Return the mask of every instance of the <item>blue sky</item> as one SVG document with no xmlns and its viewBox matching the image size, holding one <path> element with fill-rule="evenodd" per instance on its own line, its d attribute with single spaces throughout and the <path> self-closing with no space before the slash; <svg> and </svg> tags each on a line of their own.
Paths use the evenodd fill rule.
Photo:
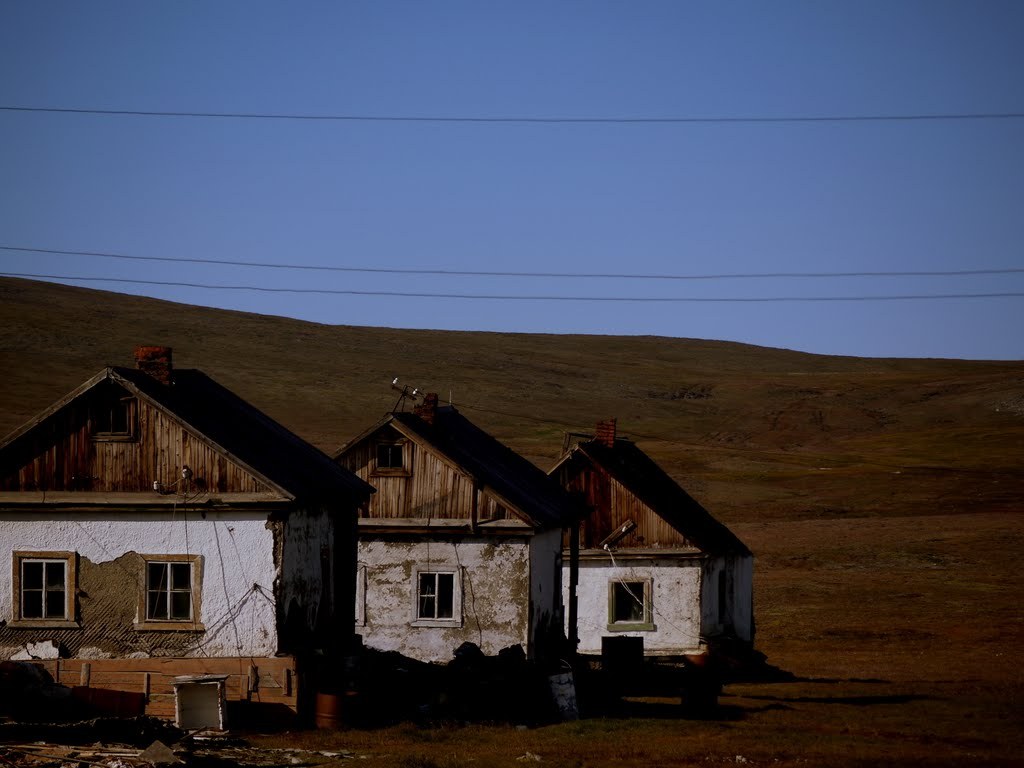
<svg viewBox="0 0 1024 768">
<path fill-rule="evenodd" d="M 684 275 L 797 272 L 925 271 L 1024 268 L 1024 119 L 758 123 L 556 124 L 255 120 L 0 111 L 0 246 L 326 266 L 489 271 Z M 0 106 L 152 111 L 425 117 L 750 117 L 919 115 L 1024 112 L 1024 4 L 1017 2 L 527 2 L 375 2 L 0 3 Z M 70 283 L 191 303 L 342 324 L 556 333 L 643 334 L 729 340 L 829 354 L 1024 359 L 1024 298 L 832 302 L 609 302 L 485 300 L 277 293 L 66 280 Z M 305 289 L 431 293 L 661 298 L 819 297 L 1024 292 L 1024 275 L 747 279 L 697 281 L 455 276 L 294 271 L 126 260 L 0 250 L 0 272 Z"/>
</svg>

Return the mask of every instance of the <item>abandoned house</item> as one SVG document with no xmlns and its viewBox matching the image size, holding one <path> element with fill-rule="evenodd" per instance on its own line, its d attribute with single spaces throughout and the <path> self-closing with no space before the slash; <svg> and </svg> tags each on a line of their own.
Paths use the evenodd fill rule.
<svg viewBox="0 0 1024 768">
<path fill-rule="evenodd" d="M 373 490 L 331 459 L 199 371 L 174 369 L 169 347 L 139 347 L 136 368 L 107 367 L 0 443 L 0 659 L 38 659 L 62 685 L 128 692 L 136 712 L 170 718 L 192 687 L 216 683 L 221 700 L 250 715 L 295 713 L 300 703 L 306 653 L 340 651 L 352 640 L 356 509 L 366 504 Z"/>
<path fill-rule="evenodd" d="M 750 646 L 754 633 L 752 594 L 753 556 L 746 546 L 631 441 L 617 436 L 615 419 L 598 424 L 597 436 L 575 441 L 567 440 L 565 453 L 550 472 L 564 488 L 584 496 L 590 513 L 566 538 L 566 563 L 572 538 L 578 535 L 578 584 L 574 584 L 567 566 L 564 577 L 567 609 L 567 633 L 571 638 L 573 621 L 577 627 L 579 653 L 601 654 L 603 638 L 641 637 L 645 655 L 669 656 L 701 653 L 717 641 L 737 641 Z"/>
<path fill-rule="evenodd" d="M 487 655 L 520 644 L 530 658 L 543 658 L 562 635 L 562 529 L 579 516 L 568 495 L 540 469 L 471 423 L 452 406 L 438 406 L 436 395 L 430 394 L 411 412 L 393 412 L 341 448 L 335 459 L 377 489 L 368 506 L 360 511 L 356 613 L 357 629 L 366 645 L 425 661 L 449 661 L 460 644 L 471 641 Z"/>
</svg>

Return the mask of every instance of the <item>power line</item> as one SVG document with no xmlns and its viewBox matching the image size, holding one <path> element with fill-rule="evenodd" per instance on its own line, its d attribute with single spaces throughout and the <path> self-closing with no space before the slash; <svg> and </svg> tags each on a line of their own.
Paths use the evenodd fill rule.
<svg viewBox="0 0 1024 768">
<path fill-rule="evenodd" d="M 539 117 L 505 116 L 488 117 L 456 116 L 325 114 L 261 113 L 135 110 L 0 105 L 0 110 L 11 112 L 117 116 L 267 120 L 357 122 L 508 124 L 702 124 L 759 123 L 822 123 L 999 120 L 1024 118 L 1024 112 L 934 113 L 843 115 L 751 116 L 663 117 L 573 117 L 561 116 Z"/>
<path fill-rule="evenodd" d="M 340 295 L 481 300 L 595 302 L 674 303 L 769 303 L 792 302 L 851 302 L 916 300 L 1017 298 L 1024 297 L 1024 292 L 911 294 L 860 296 L 794 296 L 772 297 L 642 297 L 502 294 L 478 294 L 313 288 L 294 288 L 240 285 L 218 285 L 180 281 L 162 281 L 120 278 L 0 272 L 1 276 L 38 279 L 67 280 L 197 288 L 214 290 L 247 291 L 274 293 Z"/>
<path fill-rule="evenodd" d="M 383 268 L 379 267 L 310 265 L 186 257 L 168 257 L 133 255 L 108 252 L 53 249 L 4 245 L 0 245 L 0 250 L 35 253 L 158 262 L 204 264 L 288 270 L 357 273 L 495 277 L 617 279 L 697 281 L 702 280 L 807 278 L 895 277 L 972 276 L 1024 273 L 1024 268 L 986 268 L 962 270 L 811 272 L 724 273 L 712 274 L 658 274 L 497 271 L 407 268 Z"/>
</svg>

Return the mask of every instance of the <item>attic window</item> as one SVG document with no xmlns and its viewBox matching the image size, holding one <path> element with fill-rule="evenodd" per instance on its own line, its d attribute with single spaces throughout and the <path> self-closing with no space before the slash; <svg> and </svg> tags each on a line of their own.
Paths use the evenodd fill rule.
<svg viewBox="0 0 1024 768">
<path fill-rule="evenodd" d="M 373 474 L 384 475 L 408 475 L 408 454 L 410 449 L 407 442 L 389 441 L 377 443 L 375 447 L 375 464 L 373 468 Z"/>
<path fill-rule="evenodd" d="M 112 396 L 99 401 L 94 407 L 92 415 L 92 437 L 96 440 L 105 441 L 134 440 L 137 409 L 137 400 L 130 396 L 120 397 Z"/>
</svg>

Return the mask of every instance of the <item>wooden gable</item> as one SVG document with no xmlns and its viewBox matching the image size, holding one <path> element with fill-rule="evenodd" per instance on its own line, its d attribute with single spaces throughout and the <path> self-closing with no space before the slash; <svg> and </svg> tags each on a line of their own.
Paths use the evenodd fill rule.
<svg viewBox="0 0 1024 768">
<path fill-rule="evenodd" d="M 555 469 L 555 475 L 563 487 L 583 497 L 591 511 L 580 523 L 580 549 L 599 549 L 607 538 L 631 523 L 636 526 L 615 541 L 614 547 L 620 549 L 642 548 L 647 549 L 672 549 L 691 548 L 695 545 L 646 503 L 634 492 L 615 478 L 603 467 L 577 451 Z"/>
<path fill-rule="evenodd" d="M 176 489 L 181 481 L 185 465 L 191 470 L 190 489 L 209 493 L 261 495 L 276 499 L 286 498 L 280 489 L 243 465 L 176 416 L 108 369 L 89 381 L 16 433 L 0 449 L 0 492 L 31 492 L 154 493 L 155 483 L 162 489 Z"/>
<path fill-rule="evenodd" d="M 478 485 L 471 474 L 444 455 L 435 447 L 397 421 L 387 420 L 347 445 L 335 458 L 340 464 L 377 490 L 362 515 L 369 518 L 384 519 L 447 520 L 473 521 L 480 523 L 502 520 L 517 520 L 518 516 L 510 506 L 490 489 Z M 396 466 L 399 455 L 402 466 Z"/>
</svg>

